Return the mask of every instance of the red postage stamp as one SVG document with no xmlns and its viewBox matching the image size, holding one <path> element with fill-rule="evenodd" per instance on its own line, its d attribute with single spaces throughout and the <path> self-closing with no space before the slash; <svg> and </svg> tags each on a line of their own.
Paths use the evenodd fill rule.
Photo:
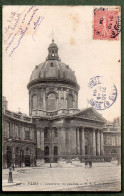
<svg viewBox="0 0 124 196">
<path fill-rule="evenodd" d="M 120 27 L 119 14 L 119 10 L 111 10 L 99 9 L 95 9 L 94 12 L 94 21 L 93 38 L 96 39 L 102 39 L 113 40 L 117 40 L 118 38 L 118 36 L 120 32 Z"/>
</svg>

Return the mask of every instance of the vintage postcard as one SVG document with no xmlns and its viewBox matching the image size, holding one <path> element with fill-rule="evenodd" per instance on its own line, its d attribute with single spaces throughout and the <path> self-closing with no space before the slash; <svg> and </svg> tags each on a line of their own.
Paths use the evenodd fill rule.
<svg viewBox="0 0 124 196">
<path fill-rule="evenodd" d="M 121 8 L 117 6 L 17 6 L 3 6 L 2 11 L 2 67 L 3 71 L 2 114 L 2 187 L 3 191 L 112 191 L 116 192 L 121 191 Z"/>
</svg>

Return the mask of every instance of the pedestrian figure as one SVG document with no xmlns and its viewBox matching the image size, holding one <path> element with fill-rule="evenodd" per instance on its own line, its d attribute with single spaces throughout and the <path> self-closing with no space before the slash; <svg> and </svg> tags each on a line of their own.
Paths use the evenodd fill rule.
<svg viewBox="0 0 124 196">
<path fill-rule="evenodd" d="M 85 168 L 86 168 L 88 163 L 86 159 L 85 162 Z"/>
<path fill-rule="evenodd" d="M 12 167 L 13 169 L 14 170 L 15 170 L 14 163 Z"/>
<path fill-rule="evenodd" d="M 117 160 L 117 164 L 119 167 L 120 163 L 120 158 L 118 156 Z"/>
<path fill-rule="evenodd" d="M 92 161 L 90 159 L 89 164 L 90 169 L 92 166 Z"/>
</svg>

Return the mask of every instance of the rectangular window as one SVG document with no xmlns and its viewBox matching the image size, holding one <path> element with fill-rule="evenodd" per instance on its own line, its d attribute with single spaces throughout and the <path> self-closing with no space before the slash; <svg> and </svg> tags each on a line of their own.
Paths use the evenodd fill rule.
<svg viewBox="0 0 124 196">
<path fill-rule="evenodd" d="M 33 142 L 34 138 L 34 128 L 31 128 L 30 131 L 30 140 L 32 140 Z"/>
<path fill-rule="evenodd" d="M 6 122 L 6 127 L 5 134 L 8 139 L 10 136 L 10 122 Z"/>
<path fill-rule="evenodd" d="M 30 140 L 30 134 L 29 127 L 25 127 L 25 140 Z"/>
<path fill-rule="evenodd" d="M 111 145 L 111 137 L 109 136 L 107 136 L 107 140 L 106 143 L 107 145 Z"/>
<path fill-rule="evenodd" d="M 19 139 L 19 125 L 15 125 L 15 138 Z"/>
<path fill-rule="evenodd" d="M 115 136 L 112 136 L 112 145 L 115 145 Z"/>
</svg>

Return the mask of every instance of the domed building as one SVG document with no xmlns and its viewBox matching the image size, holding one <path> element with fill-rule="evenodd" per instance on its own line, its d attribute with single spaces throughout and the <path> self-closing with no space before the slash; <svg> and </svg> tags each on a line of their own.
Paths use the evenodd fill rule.
<svg viewBox="0 0 124 196">
<path fill-rule="evenodd" d="M 69 159 L 69 156 L 78 156 L 79 158 L 86 155 L 90 155 L 99 156 L 104 154 L 103 143 L 103 132 L 102 128 L 104 127 L 105 121 L 102 116 L 97 113 L 93 108 L 88 108 L 82 111 L 78 110 L 78 92 L 80 88 L 77 82 L 75 74 L 70 67 L 61 61 L 59 57 L 58 50 L 58 46 L 54 43 L 53 39 L 48 48 L 48 55 L 46 61 L 36 66 L 31 75 L 29 84 L 27 86 L 29 93 L 29 113 L 33 120 L 34 124 L 36 124 L 37 138 L 37 164 L 39 165 L 43 162 L 53 162 L 58 161 L 59 158 L 64 158 Z"/>
<path fill-rule="evenodd" d="M 52 41 L 48 48 L 48 55 L 45 62 L 36 65 L 32 73 L 27 87 L 29 91 L 29 117 L 22 113 L 14 113 L 9 111 L 7 107 L 7 102 L 4 96 L 3 101 L 3 167 L 8 167 L 11 165 L 19 166 L 23 165 L 28 166 L 40 165 L 47 162 L 58 162 L 62 160 L 69 162 L 76 158 L 83 162 L 87 158 L 91 158 L 94 160 L 103 160 L 104 156 L 104 151 L 107 155 L 106 145 L 108 141 L 108 137 L 109 133 L 106 127 L 106 121 L 97 111 L 92 108 L 88 108 L 81 110 L 78 109 L 78 93 L 80 88 L 76 79 L 75 72 L 70 67 L 70 66 L 63 63 L 59 57 L 58 50 L 58 46 Z M 117 131 L 110 135 L 112 137 L 117 136 L 117 141 L 119 142 L 120 132 Z M 120 143 L 116 144 L 117 153 L 119 153 Z M 110 141 L 109 145 L 113 143 Z"/>
<path fill-rule="evenodd" d="M 31 75 L 29 85 L 28 83 L 29 97 L 29 114 L 32 116 L 53 116 L 57 115 L 64 114 L 74 113 L 78 111 L 78 96 L 79 86 L 77 83 L 74 71 L 72 71 L 70 67 L 61 61 L 58 54 L 58 48 L 56 44 L 55 45 L 54 40 L 51 41 L 53 42 L 49 45 L 48 52 L 48 56 L 46 59 L 46 61 L 38 65 L 36 65 Z"/>
</svg>

